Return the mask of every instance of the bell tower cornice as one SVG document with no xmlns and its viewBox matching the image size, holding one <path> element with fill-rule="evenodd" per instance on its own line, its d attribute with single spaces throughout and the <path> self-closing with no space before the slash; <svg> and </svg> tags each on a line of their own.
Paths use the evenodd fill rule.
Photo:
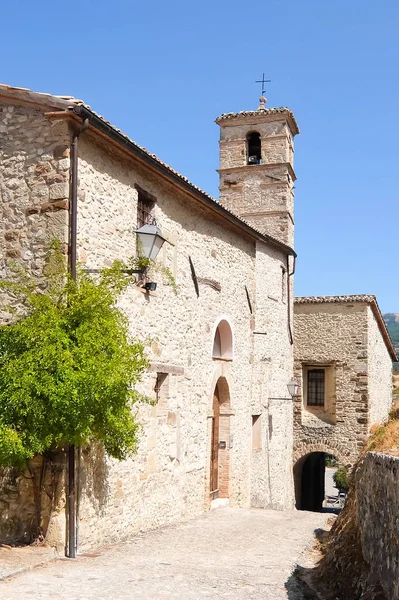
<svg viewBox="0 0 399 600">
<path fill-rule="evenodd" d="M 285 107 L 273 108 L 267 108 L 263 107 L 256 110 L 248 111 L 243 111 L 236 113 L 231 112 L 220 115 L 215 121 L 216 124 L 223 127 L 234 127 L 238 125 L 255 125 L 266 122 L 286 120 L 293 136 L 299 134 L 299 128 L 293 113 L 291 110 Z"/>
<path fill-rule="evenodd" d="M 294 170 L 290 162 L 281 162 L 279 163 L 273 163 L 253 165 L 250 167 L 253 172 L 265 172 L 265 175 L 273 178 L 273 175 L 267 173 L 268 171 L 272 171 L 279 168 L 283 168 L 287 170 L 290 177 L 292 181 L 295 181 L 297 178 Z M 220 169 L 216 170 L 220 175 L 224 175 L 236 173 L 247 172 L 249 166 L 245 165 L 243 166 L 238 166 Z M 281 178 L 275 177 L 276 181 L 282 183 L 287 183 L 287 181 Z"/>
</svg>

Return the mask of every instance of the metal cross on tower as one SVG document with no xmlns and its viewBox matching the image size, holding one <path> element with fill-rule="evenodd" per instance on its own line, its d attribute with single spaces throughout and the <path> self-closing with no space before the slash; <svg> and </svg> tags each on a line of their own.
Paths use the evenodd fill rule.
<svg viewBox="0 0 399 600">
<path fill-rule="evenodd" d="M 265 75 L 263 72 L 262 76 L 262 80 L 257 80 L 256 83 L 260 83 L 261 85 L 261 96 L 264 96 L 266 90 L 265 89 L 265 83 L 268 83 L 272 81 L 270 80 L 266 80 L 264 79 Z"/>
</svg>

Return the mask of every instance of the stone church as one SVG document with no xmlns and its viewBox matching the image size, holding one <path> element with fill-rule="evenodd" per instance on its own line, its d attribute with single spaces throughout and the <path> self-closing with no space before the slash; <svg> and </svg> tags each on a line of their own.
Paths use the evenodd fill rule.
<svg viewBox="0 0 399 600">
<path fill-rule="evenodd" d="M 293 278 L 295 270 L 294 233 L 294 138 L 299 132 L 293 113 L 288 108 L 267 108 L 263 96 L 256 110 L 224 114 L 215 120 L 220 129 L 220 201 L 214 199 L 151 153 L 142 148 L 80 100 L 0 85 L 0 182 L 2 218 L 0 224 L 0 273 L 5 273 L 7 260 L 18 260 L 25 268 L 41 273 L 47 244 L 56 237 L 72 250 L 71 210 L 76 199 L 76 259 L 91 271 L 110 266 L 115 259 L 127 260 L 137 252 L 136 231 L 155 219 L 164 242 L 148 281 L 139 280 L 125 292 L 120 306 L 129 319 L 132 334 L 141 340 L 152 339 L 147 353 L 151 364 L 139 387 L 154 403 L 135 407 L 143 430 L 137 456 L 124 462 L 112 460 L 95 447 L 81 449 L 77 457 L 77 484 L 78 542 L 80 550 L 124 539 L 136 533 L 198 515 L 212 506 L 268 507 L 282 510 L 294 507 L 293 456 L 293 401 L 286 384 L 293 378 Z M 1 539 L 23 539 L 35 510 L 28 484 L 16 478 L 0 495 Z M 48 538 L 61 545 L 65 534 L 65 509 L 53 513 Z M 176 287 L 164 273 L 172 273 Z M 9 316 L 3 311 L 0 318 L 4 322 Z"/>
<path fill-rule="evenodd" d="M 127 259 L 136 253 L 136 230 L 154 217 L 165 241 L 156 263 L 168 268 L 176 281 L 175 291 L 160 270 L 150 275 L 158 283 L 155 292 L 140 284 L 129 287 L 120 306 L 129 318 L 132 333 L 140 339 L 151 338 L 150 367 L 140 387 L 156 404 L 136 407 L 143 427 L 139 451 L 133 461 L 117 462 L 92 449 L 82 449 L 78 469 L 78 512 L 79 548 L 85 548 L 121 539 L 137 532 L 198 515 L 212 504 L 283 508 L 293 507 L 292 456 L 293 435 L 292 400 L 286 387 L 293 374 L 293 276 L 296 256 L 293 248 L 293 138 L 299 131 L 291 110 L 266 108 L 263 97 L 258 110 L 222 115 L 216 121 L 220 128 L 220 202 L 215 200 L 155 156 L 146 151 L 80 101 L 2 85 L 0 89 L 1 239 L 2 271 L 9 257 L 37 272 L 42 269 L 46 245 L 55 237 L 70 245 L 71 180 L 73 144 L 78 145 L 77 172 L 77 258 L 89 269 L 102 269 L 117 259 Z M 21 512 L 18 497 L 7 505 L 8 531 L 21 534 L 31 518 L 32 506 Z M 53 537 L 63 534 L 65 517 L 63 510 L 52 518 Z"/>
</svg>

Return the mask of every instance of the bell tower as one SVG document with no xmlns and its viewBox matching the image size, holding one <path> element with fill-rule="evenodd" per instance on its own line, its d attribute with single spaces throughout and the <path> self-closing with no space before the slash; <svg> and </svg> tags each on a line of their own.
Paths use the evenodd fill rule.
<svg viewBox="0 0 399 600">
<path fill-rule="evenodd" d="M 220 167 L 218 171 L 220 176 L 220 203 L 262 233 L 267 234 L 292 247 L 294 242 L 294 183 L 296 178 L 293 168 L 294 136 L 300 132 L 293 114 L 288 108 L 266 108 L 266 98 L 262 96 L 257 110 L 223 114 L 215 120 L 220 127 Z"/>
</svg>

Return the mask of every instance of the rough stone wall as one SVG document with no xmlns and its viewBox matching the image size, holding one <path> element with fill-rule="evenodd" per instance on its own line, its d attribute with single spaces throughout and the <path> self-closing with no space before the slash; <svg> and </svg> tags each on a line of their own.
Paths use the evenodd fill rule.
<svg viewBox="0 0 399 600">
<path fill-rule="evenodd" d="M 17 469 L 0 469 L 0 538 L 2 543 L 8 544 L 17 542 L 28 543 L 31 541 L 32 524 L 34 523 L 36 515 L 36 511 L 32 481 L 30 478 L 22 476 Z"/>
<path fill-rule="evenodd" d="M 15 261 L 40 278 L 44 264 L 46 247 L 55 237 L 65 242 L 67 237 L 69 182 L 69 139 L 68 128 L 65 122 L 51 122 L 38 108 L 19 105 L 0 104 L 0 279 L 13 277 L 8 264 L 10 260 Z M 0 475 L 0 539 L 11 541 L 29 539 L 34 513 L 31 482 L 11 471 L 3 471 Z M 0 322 L 9 322 L 13 317 L 8 307 L 18 310 L 17 299 L 2 293 L 0 297 Z"/>
<path fill-rule="evenodd" d="M 295 355 L 294 374 L 299 386 L 299 394 L 294 403 L 294 463 L 310 452 L 317 451 L 328 452 L 334 455 L 345 464 L 353 464 L 368 434 L 368 317 L 368 305 L 364 303 L 342 304 L 294 304 L 294 351 Z M 315 366 L 327 366 L 335 370 L 335 391 L 329 405 L 334 417 L 322 409 L 308 408 L 304 405 L 303 390 L 303 364 Z"/>
<path fill-rule="evenodd" d="M 368 453 L 356 473 L 356 487 L 357 521 L 360 532 L 362 553 L 372 572 L 377 577 L 386 595 L 387 600 L 399 600 L 399 533 L 398 528 L 399 458 L 387 455 L 374 453 Z"/>
<path fill-rule="evenodd" d="M 259 117 L 253 117 L 243 123 L 240 116 L 237 121 L 229 119 L 225 122 L 221 121 L 220 142 L 220 201 L 225 206 L 259 230 L 272 236 L 291 246 L 294 241 L 294 215 L 293 136 L 285 120 L 267 120 L 267 116 L 260 114 Z M 247 165 L 246 135 L 252 131 L 260 132 L 261 138 L 262 165 Z"/>
<path fill-rule="evenodd" d="M 133 285 L 120 304 L 130 319 L 132 333 L 142 338 L 151 337 L 149 354 L 152 366 L 142 382 L 141 391 L 154 399 L 156 372 L 167 372 L 167 396 L 155 406 L 138 406 L 138 417 L 144 427 L 137 457 L 119 464 L 98 454 L 98 449 L 82 456 L 79 532 L 80 544 L 83 548 L 126 537 L 136 531 L 149 529 L 198 514 L 209 505 L 209 479 L 212 403 L 216 383 L 221 378 L 227 383 L 231 405 L 223 410 L 223 418 L 230 420 L 230 438 L 226 442 L 230 470 L 229 499 L 231 504 L 249 506 L 251 499 L 251 430 L 253 407 L 251 386 L 266 364 L 262 379 L 264 397 L 287 398 L 286 384 L 290 376 L 291 352 L 287 331 L 287 304 L 283 302 L 281 290 L 282 267 L 286 257 L 267 248 L 260 249 L 261 268 L 255 259 L 255 246 L 238 231 L 228 228 L 216 214 L 211 218 L 196 203 L 166 182 L 100 146 L 85 134 L 80 141 L 78 242 L 80 258 L 91 268 L 102 268 L 116 258 L 126 259 L 134 254 L 137 201 L 136 184 L 158 198 L 153 214 L 168 240 L 158 260 L 176 276 L 177 295 L 160 272 L 151 273 L 158 286 L 156 293 L 146 294 Z M 291 481 L 290 409 L 276 399 L 270 402 L 269 413 L 258 397 L 256 410 L 262 411 L 264 441 L 273 455 L 270 464 L 258 465 L 266 491 L 258 492 L 258 505 L 285 508 L 292 498 Z M 212 359 L 213 334 L 220 318 L 226 318 L 232 326 L 234 341 L 234 357 L 232 361 Z M 244 285 L 249 288 L 259 318 L 255 321 L 249 310 Z M 190 255 L 199 281 L 199 298 L 195 292 L 188 259 Z M 255 340 L 254 325 L 266 328 L 268 335 Z M 209 285 L 209 280 L 218 281 L 221 291 Z M 260 284 L 254 273 L 259 267 L 262 275 Z M 260 366 L 258 356 L 265 358 Z"/>
<path fill-rule="evenodd" d="M 0 276 L 5 277 L 7 260 L 12 259 L 17 261 L 35 274 L 40 275 L 44 264 L 45 250 L 46 246 L 54 237 L 66 241 L 68 217 L 69 179 L 69 137 L 68 128 L 65 122 L 52 122 L 38 109 L 0 103 L 0 133 L 1 137 L 0 154 L 0 199 L 1 205 L 0 236 Z M 5 318 L 4 313 L 0 318 Z"/>
<path fill-rule="evenodd" d="M 154 213 L 168 240 L 157 261 L 171 270 L 177 281 L 177 295 L 159 270 L 150 274 L 158 284 L 157 292 L 149 294 L 132 285 L 120 303 L 128 316 L 133 334 L 150 340 L 148 348 L 151 366 L 141 385 L 141 391 L 154 399 L 157 372 L 164 378 L 156 405 L 137 406 L 137 414 L 143 428 L 138 454 L 134 459 L 122 463 L 110 459 L 97 446 L 81 450 L 79 477 L 79 538 L 82 549 L 125 538 L 135 532 L 193 516 L 210 506 L 209 485 L 212 400 L 217 382 L 223 382 L 230 398 L 223 397 L 221 436 L 229 432 L 223 461 L 227 468 L 224 484 L 231 504 L 248 506 L 253 498 L 257 506 L 287 507 L 292 500 L 291 477 L 287 466 L 291 461 L 291 423 L 286 384 L 291 375 L 292 357 L 287 331 L 287 302 L 282 290 L 282 270 L 286 256 L 254 242 L 201 207 L 170 184 L 133 163 L 104 142 L 98 147 L 89 130 L 80 137 L 78 228 L 78 258 L 89 267 L 100 268 L 117 259 L 127 259 L 134 254 L 137 205 L 136 183 L 158 198 Z M 45 246 L 55 237 L 67 242 L 69 179 L 69 131 L 65 121 L 51 121 L 43 115 L 45 108 L 3 106 L 0 182 L 3 217 L 0 225 L 3 277 L 5 260 L 12 257 L 40 276 L 44 264 Z M 9 524 L 26 510 L 28 521 L 32 513 L 32 497 L 4 478 L 2 503 L 7 502 L 7 524 L 0 531 L 0 537 L 11 536 Z M 234 356 L 232 361 L 211 358 L 214 334 L 219 319 L 226 318 L 233 328 Z M 251 429 L 254 410 L 262 413 L 262 450 L 256 457 L 251 450 Z M 65 518 L 60 514 L 48 534 L 57 543 L 65 530 Z M 199 298 L 195 292 L 187 257 L 191 256 L 199 282 Z M 244 286 L 252 297 L 254 313 L 250 313 Z M 256 336 L 253 331 L 267 329 L 267 336 Z M 252 467 L 260 475 L 251 479 Z M 219 282 L 220 292 L 211 282 Z"/>
<path fill-rule="evenodd" d="M 369 413 L 369 425 L 379 424 L 387 420 L 392 404 L 392 360 L 380 331 L 378 324 L 371 307 L 368 307 L 368 391 Z"/>
<path fill-rule="evenodd" d="M 262 449 L 252 449 L 251 487 L 251 505 L 260 507 L 291 508 L 293 501 L 292 468 L 293 425 L 292 420 L 292 400 L 288 393 L 287 383 L 291 377 L 293 366 L 293 348 L 290 342 L 288 320 L 292 312 L 292 304 L 289 308 L 287 289 L 287 265 L 276 252 L 271 252 L 264 244 L 258 243 L 257 248 L 257 256 L 255 273 L 256 285 L 256 308 L 254 326 L 254 332 L 252 394 L 252 410 L 254 415 L 261 414 L 262 422 Z"/>
</svg>

